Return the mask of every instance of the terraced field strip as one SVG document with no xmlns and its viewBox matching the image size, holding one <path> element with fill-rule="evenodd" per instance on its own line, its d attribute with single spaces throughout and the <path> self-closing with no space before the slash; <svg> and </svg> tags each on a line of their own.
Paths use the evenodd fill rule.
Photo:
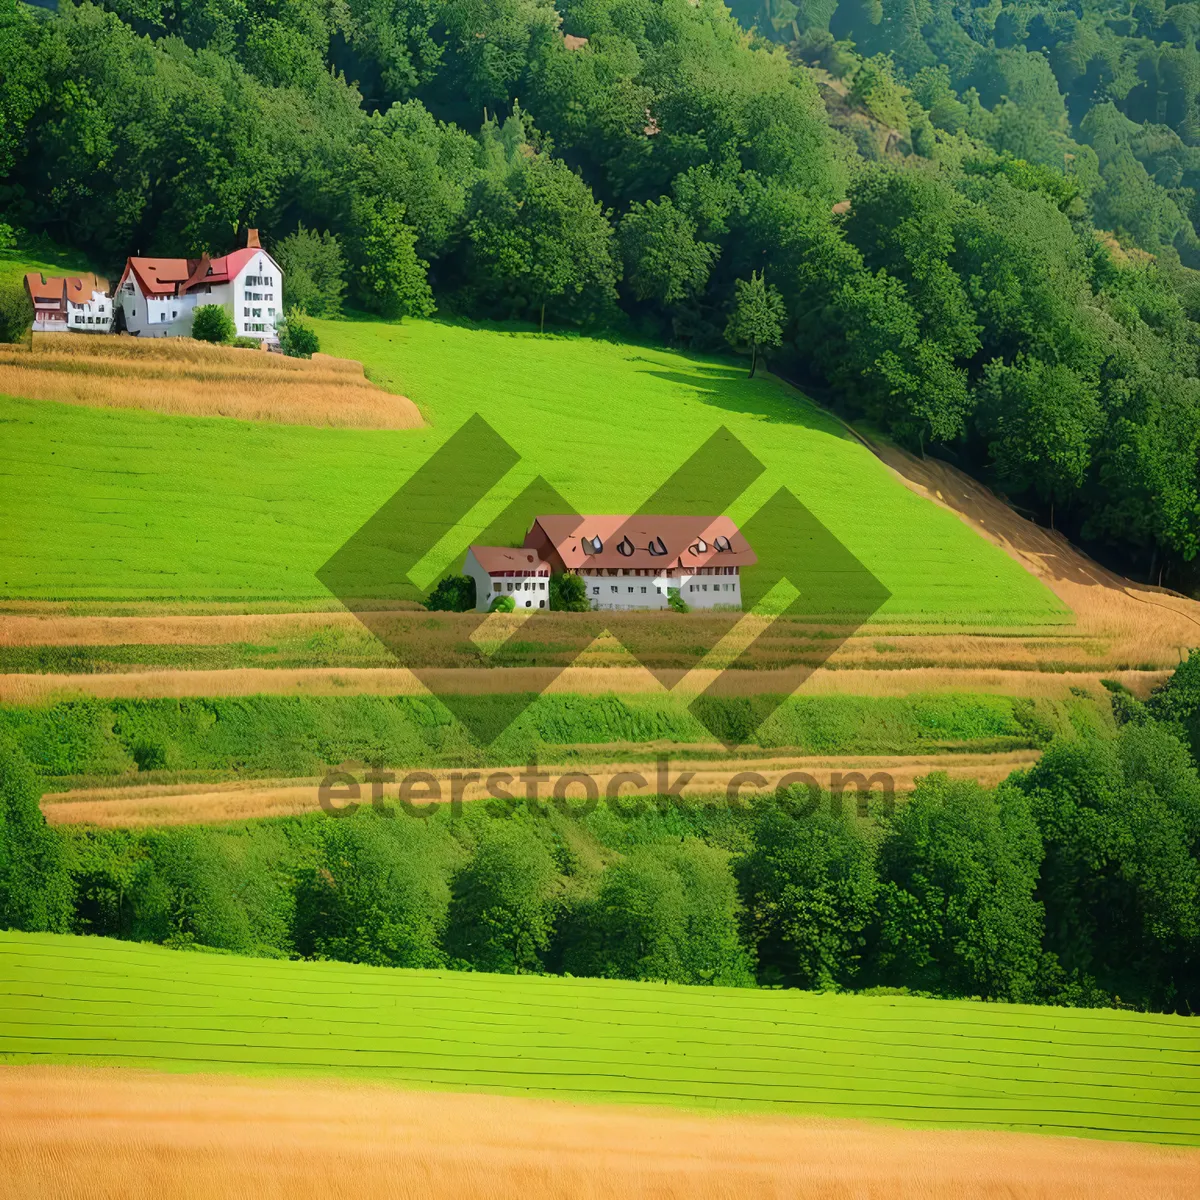
<svg viewBox="0 0 1200 1200">
<path fill-rule="evenodd" d="M 335 963 L 292 962 L 173 951 L 147 945 L 61 935 L 0 933 L 0 1062 L 126 1065 L 177 1071 L 344 1076 L 419 1087 L 733 1110 L 824 1114 L 969 1129 L 994 1128 L 1200 1145 L 1200 1021 L 1184 1017 L 875 996 L 706 988 L 564 978 L 391 970 Z"/>
<path fill-rule="evenodd" d="M 665 692 L 663 685 L 645 668 L 635 667 L 545 669 L 541 668 L 456 668 L 422 671 L 420 679 L 407 668 L 326 668 L 239 668 L 228 670 L 150 670 L 102 674 L 18 673 L 0 674 L 0 704 L 38 705 L 71 698 L 168 698 L 266 695 L 422 695 L 431 692 L 469 694 L 547 691 L 580 694 L 633 694 Z M 1052 672 L 931 667 L 921 668 L 815 670 L 796 695 L 902 696 L 938 692 L 975 693 L 1029 697 L 1064 698 L 1077 688 L 1103 693 L 1102 679 L 1115 679 L 1142 697 L 1167 680 L 1170 671 Z M 778 694 L 784 682 L 790 694 L 795 676 L 771 671 L 724 672 L 730 694 Z M 699 689 L 716 678 L 717 672 L 693 671 L 693 686 Z"/>
<path fill-rule="evenodd" d="M 50 824 L 81 824 L 116 827 L 223 822 L 301 814 L 320 808 L 319 779 L 277 781 L 242 781 L 221 785 L 176 784 L 87 789 L 46 795 L 41 802 Z M 860 756 L 741 759 L 723 762 L 670 760 L 669 779 L 672 785 L 684 774 L 692 776 L 677 793 L 686 796 L 726 796 L 732 779 L 744 777 L 738 792 L 745 799 L 757 791 L 775 788 L 786 775 L 802 771 L 828 789 L 835 774 L 888 775 L 896 792 L 910 792 L 918 778 L 938 771 L 993 787 L 1014 771 L 1032 765 L 1040 755 L 1036 750 L 989 754 L 946 754 L 931 756 Z M 538 783 L 540 802 L 549 803 L 559 788 L 569 809 L 580 809 L 586 800 L 579 772 L 585 772 L 601 796 L 618 784 L 623 805 L 632 806 L 635 797 L 653 797 L 657 791 L 655 762 L 633 761 L 588 767 L 581 764 L 537 767 L 546 777 Z M 507 776 L 500 784 L 513 796 L 524 798 L 524 785 L 518 778 L 522 765 L 468 771 L 443 769 L 420 772 L 436 780 L 443 803 L 457 796 L 467 803 L 488 799 L 488 781 Z M 384 785 L 384 804 L 394 805 L 399 784 Z M 845 803 L 855 804 L 856 787 L 849 783 Z M 370 802 L 369 787 L 362 787 L 362 803 Z M 756 774 L 763 782 L 745 780 L 746 773 Z M 881 795 L 881 782 L 875 781 L 875 795 Z M 340 798 L 333 802 L 339 808 L 347 802 Z M 407 772 L 396 770 L 398 780 Z"/>
<path fill-rule="evenodd" d="M 301 425 L 383 429 L 413 429 L 424 424 L 418 410 L 406 397 L 386 392 L 366 379 L 361 364 L 324 355 L 303 359 L 266 354 L 258 350 L 218 346 L 186 339 L 81 338 L 73 334 L 34 334 L 31 346 L 0 346 L 0 393 L 68 404 L 153 410 L 165 413 L 214 416 Z"/>
</svg>

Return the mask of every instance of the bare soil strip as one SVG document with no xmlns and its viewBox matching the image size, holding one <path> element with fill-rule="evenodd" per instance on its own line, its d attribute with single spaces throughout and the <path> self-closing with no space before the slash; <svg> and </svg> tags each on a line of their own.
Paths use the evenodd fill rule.
<svg viewBox="0 0 1200 1200">
<path fill-rule="evenodd" d="M 320 779 L 299 780 L 241 781 L 215 785 L 180 784 L 81 789 L 44 795 L 41 805 L 49 823 L 119 827 L 224 822 L 318 812 Z M 912 791 L 917 779 L 936 771 L 994 786 L 1015 770 L 1030 766 L 1040 755 L 1033 750 L 986 754 L 951 753 L 921 756 L 815 756 L 725 760 L 670 758 L 665 782 L 672 787 L 688 776 L 676 792 L 687 797 L 727 795 L 732 780 L 742 777 L 735 789 L 744 800 L 757 791 L 773 789 L 787 776 L 802 772 L 828 790 L 839 775 L 845 783 L 845 804 L 853 807 L 857 793 L 852 773 L 875 781 L 875 795 L 881 797 L 885 774 L 898 794 Z M 590 765 L 538 765 L 537 801 L 559 804 L 568 812 L 584 810 L 589 786 L 580 776 L 585 774 L 597 796 L 619 793 L 624 810 L 633 813 L 639 800 L 663 792 L 656 762 L 633 761 Z M 438 786 L 423 782 L 412 807 L 419 812 L 429 795 L 445 804 L 456 798 L 468 803 L 490 798 L 489 780 L 500 793 L 523 803 L 528 792 L 520 776 L 524 765 L 473 769 L 436 769 L 422 772 Z M 399 781 L 410 771 L 396 769 L 397 780 L 383 785 L 383 803 L 391 808 L 397 804 Z M 353 796 L 340 786 L 329 804 L 340 809 L 353 801 Z M 368 784 L 359 788 L 359 804 L 372 802 Z"/>
<path fill-rule="evenodd" d="M 390 695 L 515 693 L 548 691 L 582 694 L 631 694 L 665 692 L 662 684 L 643 668 L 569 668 L 559 673 L 538 668 L 456 669 L 422 672 L 421 680 L 406 668 L 319 668 L 297 669 L 248 668 L 227 670 L 156 670 L 106 674 L 0 674 L 0 704 L 42 704 L 69 698 L 169 698 L 254 695 Z M 798 695 L 902 696 L 933 692 L 985 693 L 1027 697 L 1067 697 L 1075 687 L 1102 693 L 1101 678 L 1116 679 L 1142 697 L 1167 679 L 1168 671 L 1073 672 L 1060 674 L 1037 671 L 930 668 L 816 670 L 799 689 Z M 794 677 L 787 672 L 757 671 L 724 673 L 723 682 L 732 693 L 773 694 L 793 691 Z M 718 673 L 695 671 L 692 686 L 702 687 Z"/>
<path fill-rule="evenodd" d="M 1171 590 L 1130 582 L 1096 563 L 1058 532 L 1045 529 L 1021 516 L 991 491 L 958 469 L 936 459 L 921 459 L 900 448 L 861 439 L 912 490 L 951 511 L 1042 580 L 1060 597 L 1076 615 L 1078 633 L 1120 639 L 1153 655 L 1154 646 L 1189 647 L 1200 644 L 1200 603 Z"/>
<path fill-rule="evenodd" d="M 34 336 L 32 347 L 0 347 L 0 393 L 95 407 L 129 407 L 174 414 L 219 416 L 292 424 L 387 429 L 416 428 L 425 422 L 410 399 L 388 392 L 367 380 L 359 363 L 319 355 L 310 360 L 290 359 L 256 350 L 211 346 L 185 339 L 88 338 L 70 334 Z"/>
<path fill-rule="evenodd" d="M 413 1092 L 361 1085 L 259 1080 L 90 1068 L 7 1067 L 0 1070 L 0 1171 L 9 1194 L 28 1200 L 143 1200 L 254 1197 L 264 1200 L 419 1198 L 630 1200 L 764 1200 L 800 1196 L 813 1200 L 853 1197 L 1008 1200 L 1173 1200 L 1194 1196 L 1200 1152 L 1138 1144 L 988 1131 L 923 1130 L 823 1118 L 713 1115 L 637 1107 L 621 1108 L 518 1097 Z"/>
</svg>

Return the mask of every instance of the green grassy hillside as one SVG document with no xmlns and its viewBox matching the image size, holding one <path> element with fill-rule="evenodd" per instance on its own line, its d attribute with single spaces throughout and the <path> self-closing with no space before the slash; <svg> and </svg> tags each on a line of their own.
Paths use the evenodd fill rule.
<svg viewBox="0 0 1200 1200">
<path fill-rule="evenodd" d="M 952 622 L 1015 624 L 1066 619 L 1061 604 L 1042 584 L 948 513 L 910 493 L 863 447 L 793 390 L 768 375 L 749 381 L 740 364 L 605 341 L 475 329 L 437 322 L 319 322 L 324 349 L 362 360 L 374 379 L 415 399 L 431 423 L 427 429 L 400 432 L 317 429 L 0 399 L 0 467 L 7 479 L 0 501 L 0 596 L 52 598 L 311 599 L 325 594 L 313 572 L 468 417 L 478 411 L 520 454 L 521 462 L 465 520 L 463 538 L 475 536 L 539 473 L 581 512 L 634 510 L 724 423 L 768 468 L 736 504 L 732 516 L 744 519 L 781 486 L 790 487 L 893 593 L 881 616 Z M 449 537 L 424 565 L 430 578 L 458 562 Z"/>
<path fill-rule="evenodd" d="M 109 1063 L 171 1070 L 348 1076 L 418 1087 L 463 1089 L 726 1109 L 806 1112 L 962 1128 L 989 1127 L 1200 1145 L 1200 1037 L 1192 1019 L 1103 1010 L 1070 1010 L 955 1001 L 672 986 L 558 978 L 391 970 L 331 963 L 272 961 L 167 950 L 103 939 L 0 933 L 0 1062 Z"/>
</svg>

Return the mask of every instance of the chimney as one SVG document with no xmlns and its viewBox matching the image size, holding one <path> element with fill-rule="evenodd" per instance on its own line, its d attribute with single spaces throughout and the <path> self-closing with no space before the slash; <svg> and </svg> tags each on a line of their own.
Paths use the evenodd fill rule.
<svg viewBox="0 0 1200 1200">
<path fill-rule="evenodd" d="M 260 248 L 261 245 L 257 228 L 248 228 L 246 232 L 246 248 Z"/>
</svg>

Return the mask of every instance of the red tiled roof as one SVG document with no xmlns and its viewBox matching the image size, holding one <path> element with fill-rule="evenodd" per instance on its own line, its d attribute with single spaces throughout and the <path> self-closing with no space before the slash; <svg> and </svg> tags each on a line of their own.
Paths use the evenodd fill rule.
<svg viewBox="0 0 1200 1200">
<path fill-rule="evenodd" d="M 537 554 L 527 549 L 519 548 L 471 545 L 470 549 L 482 568 L 490 574 L 519 572 L 548 574 L 552 567 Z"/>
<path fill-rule="evenodd" d="M 131 269 L 134 273 L 144 294 L 156 295 L 177 294 L 179 286 L 187 281 L 197 261 L 177 258 L 130 257 L 121 280 L 122 284 Z"/>
<path fill-rule="evenodd" d="M 51 304 L 61 305 L 64 299 L 65 279 L 61 277 L 51 277 L 47 278 L 37 272 L 30 272 L 25 275 L 25 286 L 34 304 L 43 306 Z"/>
<path fill-rule="evenodd" d="M 108 292 L 108 281 L 91 273 L 82 276 L 70 277 L 65 279 L 67 299 L 72 302 L 78 304 L 90 302 L 95 291 Z"/>
<path fill-rule="evenodd" d="M 36 307 L 53 305 L 62 308 L 66 299 L 76 304 L 90 302 L 94 291 L 107 291 L 108 285 L 107 281 L 90 273 L 81 276 L 61 277 L 46 277 L 36 271 L 25 275 L 25 285 Z"/>
<path fill-rule="evenodd" d="M 724 516 L 641 516 L 607 515 L 577 516 L 550 515 L 537 517 L 525 544 L 545 552 L 551 546 L 567 570 L 594 568 L 694 568 L 714 566 L 749 566 L 757 562 L 757 557 L 733 521 Z M 601 538 L 602 550 L 593 554 L 584 549 L 584 539 Z M 730 549 L 719 552 L 716 546 L 717 537 L 728 538 Z M 650 545 L 665 548 L 665 553 L 651 554 Z M 626 547 L 630 553 L 622 553 L 618 546 Z"/>
<path fill-rule="evenodd" d="M 207 256 L 198 262 L 182 290 L 186 291 L 204 284 L 224 283 L 232 281 L 255 255 L 263 252 L 259 245 L 240 249 L 223 256 L 209 259 Z"/>
</svg>

